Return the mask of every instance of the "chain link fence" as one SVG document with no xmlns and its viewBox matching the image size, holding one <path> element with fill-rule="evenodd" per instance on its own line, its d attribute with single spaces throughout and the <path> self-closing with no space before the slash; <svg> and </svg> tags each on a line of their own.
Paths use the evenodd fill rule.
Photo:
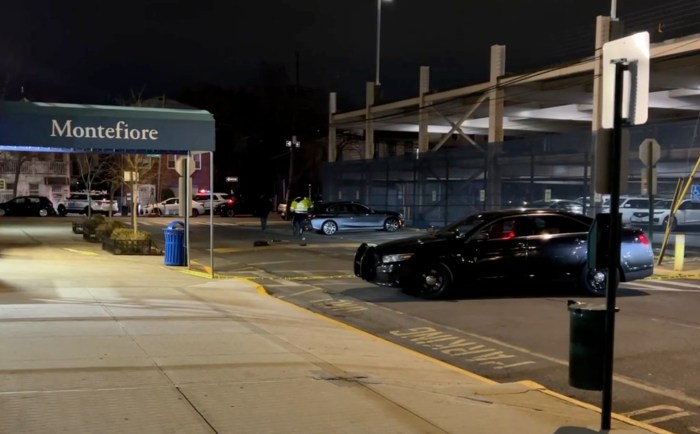
<svg viewBox="0 0 700 434">
<path fill-rule="evenodd" d="M 486 209 L 513 208 L 534 200 L 555 199 L 582 199 L 590 196 L 594 161 L 592 133 L 584 132 L 550 135 L 502 142 L 496 157 L 496 172 L 489 180 L 484 151 L 486 144 L 447 148 L 421 154 L 413 152 L 370 160 L 352 160 L 327 163 L 322 167 L 323 195 L 325 201 L 348 200 L 364 203 L 376 209 L 402 211 L 408 225 L 418 227 L 443 226 L 468 214 Z M 642 162 L 639 157 L 639 146 L 645 139 L 654 138 L 661 146 L 661 156 L 657 164 L 657 192 L 655 196 L 672 198 L 679 178 L 689 176 L 698 158 L 697 129 L 698 123 L 695 119 L 677 122 L 640 126 L 629 128 L 627 150 L 623 150 L 628 168 L 623 193 L 630 195 L 642 195 Z M 500 183 L 500 197 L 495 200 L 486 196 L 488 182 Z M 592 215 L 600 209 L 600 202 L 592 201 L 586 204 L 586 213 Z"/>
</svg>

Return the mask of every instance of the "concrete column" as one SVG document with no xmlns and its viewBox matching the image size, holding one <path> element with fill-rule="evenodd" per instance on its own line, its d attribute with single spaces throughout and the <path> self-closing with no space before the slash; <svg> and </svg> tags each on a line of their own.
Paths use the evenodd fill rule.
<svg viewBox="0 0 700 434">
<path fill-rule="evenodd" d="M 428 93 L 430 89 L 430 68 L 427 66 L 420 66 L 419 95 L 420 100 L 419 105 L 419 135 L 418 142 L 419 152 L 422 153 L 429 151 L 429 133 L 428 135 L 429 118 L 428 107 L 425 102 L 425 97 Z"/>
<path fill-rule="evenodd" d="M 337 95 L 334 91 L 329 94 L 329 117 L 328 140 L 328 162 L 335 162 L 337 158 L 337 146 L 336 129 L 334 120 L 334 116 L 337 111 Z"/>
<path fill-rule="evenodd" d="M 491 45 L 490 80 L 491 89 L 489 92 L 489 130 L 486 161 L 486 175 L 487 179 L 486 190 L 486 200 L 488 205 L 492 207 L 501 205 L 501 179 L 500 172 L 497 162 L 497 156 L 502 150 L 502 142 L 504 138 L 503 118 L 504 106 L 504 89 L 499 86 L 499 78 L 505 74 L 505 46 L 501 45 Z"/>
<path fill-rule="evenodd" d="M 365 115 L 366 119 L 365 124 L 365 140 L 364 159 L 373 159 L 374 157 L 375 144 L 374 139 L 374 128 L 373 115 L 371 109 L 374 104 L 375 100 L 376 91 L 374 82 L 366 82 L 366 111 Z"/>
</svg>

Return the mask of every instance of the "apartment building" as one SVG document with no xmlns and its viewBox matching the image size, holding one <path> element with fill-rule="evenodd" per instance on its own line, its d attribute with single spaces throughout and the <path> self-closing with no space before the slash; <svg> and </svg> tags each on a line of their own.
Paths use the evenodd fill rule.
<svg viewBox="0 0 700 434">
<path fill-rule="evenodd" d="M 0 202 L 4 202 L 13 198 L 13 191 L 16 177 L 19 169 L 19 176 L 17 180 L 17 195 L 42 195 L 48 197 L 55 205 L 68 197 L 70 190 L 70 162 L 68 153 L 52 152 L 7 152 L 0 152 Z"/>
</svg>

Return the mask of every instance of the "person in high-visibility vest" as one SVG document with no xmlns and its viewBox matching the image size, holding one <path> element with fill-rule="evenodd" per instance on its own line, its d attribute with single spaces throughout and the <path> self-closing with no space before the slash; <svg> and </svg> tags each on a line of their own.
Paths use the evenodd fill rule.
<svg viewBox="0 0 700 434">
<path fill-rule="evenodd" d="M 298 203 L 301 199 L 300 197 L 297 197 L 291 201 L 289 205 L 288 213 L 286 214 L 294 216 L 293 215 L 296 209 L 296 207 Z"/>
<path fill-rule="evenodd" d="M 308 197 L 305 197 L 300 200 L 294 205 L 294 201 L 290 207 L 292 211 L 293 224 L 293 230 L 295 235 L 303 236 L 304 222 L 308 216 L 308 212 L 311 207 L 313 203 Z"/>
</svg>

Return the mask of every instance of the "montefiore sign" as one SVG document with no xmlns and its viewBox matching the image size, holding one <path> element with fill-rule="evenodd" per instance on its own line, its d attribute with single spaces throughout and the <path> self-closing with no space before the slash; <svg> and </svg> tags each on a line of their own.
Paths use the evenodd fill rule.
<svg viewBox="0 0 700 434">
<path fill-rule="evenodd" d="M 52 118 L 51 129 L 51 137 L 85 138 L 96 139 L 138 140 L 149 141 L 157 141 L 159 133 L 158 129 L 140 128 L 130 128 L 128 124 L 123 121 L 119 121 L 113 126 L 105 126 L 101 125 L 95 126 L 83 126 L 73 125 L 73 120 L 66 120 L 62 122 Z"/>
</svg>

